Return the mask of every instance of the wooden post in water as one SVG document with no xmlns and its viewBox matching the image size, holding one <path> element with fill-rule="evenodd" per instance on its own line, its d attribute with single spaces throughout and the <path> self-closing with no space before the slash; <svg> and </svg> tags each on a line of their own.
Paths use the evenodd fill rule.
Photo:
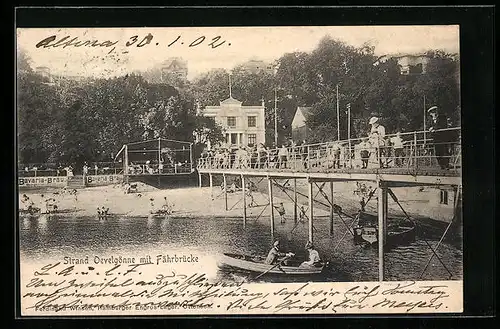
<svg viewBox="0 0 500 329">
<path fill-rule="evenodd" d="M 298 179 L 294 178 L 294 223 L 297 223 L 298 218 L 297 217 L 297 184 L 297 180 Z"/>
<path fill-rule="evenodd" d="M 309 197 L 309 224 L 308 222 L 309 240 L 311 242 L 313 242 L 313 195 L 313 183 L 312 181 L 308 181 L 309 187 L 308 185 Z"/>
<path fill-rule="evenodd" d="M 273 238 L 274 236 L 274 213 L 273 196 L 272 183 L 272 179 L 268 177 L 268 184 L 269 198 L 270 216 L 271 235 Z"/>
<path fill-rule="evenodd" d="M 210 193 L 212 200 L 213 198 L 213 177 L 212 173 L 209 173 L 209 181 Z"/>
<path fill-rule="evenodd" d="M 223 186 L 224 192 L 223 190 L 224 196 L 225 208 L 226 212 L 228 210 L 227 189 L 227 185 L 226 176 L 227 175 L 223 174 Z"/>
<path fill-rule="evenodd" d="M 124 169 L 125 181 L 128 185 L 129 181 L 129 177 L 128 162 L 128 145 L 125 145 L 124 154 Z"/>
<path fill-rule="evenodd" d="M 246 210 L 246 192 L 245 179 L 244 175 L 241 175 L 242 187 L 243 208 L 243 226 L 245 229 L 246 225 L 246 219 L 247 215 Z"/>
<path fill-rule="evenodd" d="M 333 181 L 330 181 L 330 210 L 329 227 L 329 231 L 330 235 L 333 235 L 333 220 L 334 216 L 333 201 Z"/>
<path fill-rule="evenodd" d="M 384 184 L 379 182 L 378 195 L 378 243 L 379 265 L 379 281 L 384 281 L 384 248 L 386 240 L 387 232 L 387 219 L 388 199 L 387 186 Z"/>
</svg>

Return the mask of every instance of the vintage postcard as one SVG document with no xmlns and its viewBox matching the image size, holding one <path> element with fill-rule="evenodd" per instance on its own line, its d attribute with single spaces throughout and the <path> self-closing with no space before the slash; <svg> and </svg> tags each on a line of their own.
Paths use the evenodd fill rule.
<svg viewBox="0 0 500 329">
<path fill-rule="evenodd" d="M 308 26 L 116 28 L 20 28 L 16 29 L 17 61 L 17 150 L 19 283 L 21 316 L 111 316 L 288 315 L 463 313 L 463 290 L 460 68 L 459 25 L 420 26 Z"/>
</svg>

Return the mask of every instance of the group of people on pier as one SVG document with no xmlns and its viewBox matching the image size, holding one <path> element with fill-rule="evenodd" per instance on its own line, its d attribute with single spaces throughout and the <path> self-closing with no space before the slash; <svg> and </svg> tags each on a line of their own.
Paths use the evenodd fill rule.
<svg viewBox="0 0 500 329">
<path fill-rule="evenodd" d="M 452 145 L 455 141 L 452 132 L 446 130 L 450 125 L 445 115 L 439 112 L 438 107 L 434 106 L 428 109 L 431 120 L 431 126 L 428 132 L 429 142 L 418 140 L 412 134 L 410 139 L 399 131 L 392 135 L 387 135 L 385 127 L 381 124 L 378 117 L 372 117 L 369 121 L 370 128 L 366 137 L 347 141 L 336 141 L 317 144 L 309 144 L 304 140 L 298 144 L 292 140 L 278 147 L 274 145 L 270 148 L 261 143 L 255 146 L 223 147 L 203 151 L 199 161 L 200 168 L 226 169 L 306 169 L 319 168 L 326 169 L 359 168 L 363 169 L 374 168 L 402 167 L 408 164 L 411 157 L 416 155 L 417 144 L 419 148 L 419 157 L 436 158 L 439 166 L 443 169 L 449 169 L 449 165 Z M 432 146 L 435 154 L 431 155 Z"/>
</svg>

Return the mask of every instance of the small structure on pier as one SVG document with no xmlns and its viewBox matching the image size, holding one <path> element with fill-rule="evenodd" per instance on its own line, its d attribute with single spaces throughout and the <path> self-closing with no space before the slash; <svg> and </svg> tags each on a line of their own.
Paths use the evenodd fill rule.
<svg viewBox="0 0 500 329">
<path fill-rule="evenodd" d="M 115 157 L 115 161 L 122 162 L 125 181 L 131 176 L 157 176 L 188 175 L 194 172 L 193 155 L 193 143 L 184 141 L 173 140 L 162 138 L 129 143 L 124 145 Z"/>
</svg>

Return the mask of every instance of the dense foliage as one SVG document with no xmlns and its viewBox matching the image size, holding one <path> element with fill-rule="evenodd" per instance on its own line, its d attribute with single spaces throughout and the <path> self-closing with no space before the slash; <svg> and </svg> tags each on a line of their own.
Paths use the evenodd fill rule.
<svg viewBox="0 0 500 329">
<path fill-rule="evenodd" d="M 61 162 L 78 164 L 84 161 L 110 161 L 124 143 L 160 137 L 194 142 L 194 134 L 202 141 L 214 143 L 222 139 L 221 128 L 200 115 L 199 109 L 209 105 L 217 105 L 229 96 L 228 83 L 229 73 L 222 69 L 216 69 L 201 75 L 177 88 L 164 84 L 148 83 L 140 74 L 104 79 L 91 79 L 76 81 L 68 79 L 48 80 L 34 73 L 25 54 L 18 51 L 17 98 L 17 123 L 19 159 L 21 163 Z M 280 142 L 291 136 L 291 125 L 297 106 L 311 106 L 313 112 L 307 120 L 308 126 L 312 128 L 311 141 L 321 141 L 337 139 L 336 88 L 339 87 L 340 129 L 341 139 L 347 138 L 347 104 L 351 103 L 351 138 L 366 135 L 368 118 L 373 115 L 380 116 L 389 133 L 398 130 L 417 130 L 423 128 L 424 106 L 439 105 L 455 124 L 459 124 L 460 115 L 459 78 L 459 60 L 441 51 L 428 51 L 429 61 L 426 74 L 402 75 L 395 59 L 375 65 L 374 48 L 368 45 L 356 48 L 325 36 L 312 52 L 287 53 L 277 60 L 274 74 L 265 70 L 250 73 L 241 65 L 231 71 L 232 96 L 247 105 L 257 105 L 264 103 L 266 110 L 266 140 L 270 145 L 274 138 L 274 108 L 276 99 Z"/>
</svg>

